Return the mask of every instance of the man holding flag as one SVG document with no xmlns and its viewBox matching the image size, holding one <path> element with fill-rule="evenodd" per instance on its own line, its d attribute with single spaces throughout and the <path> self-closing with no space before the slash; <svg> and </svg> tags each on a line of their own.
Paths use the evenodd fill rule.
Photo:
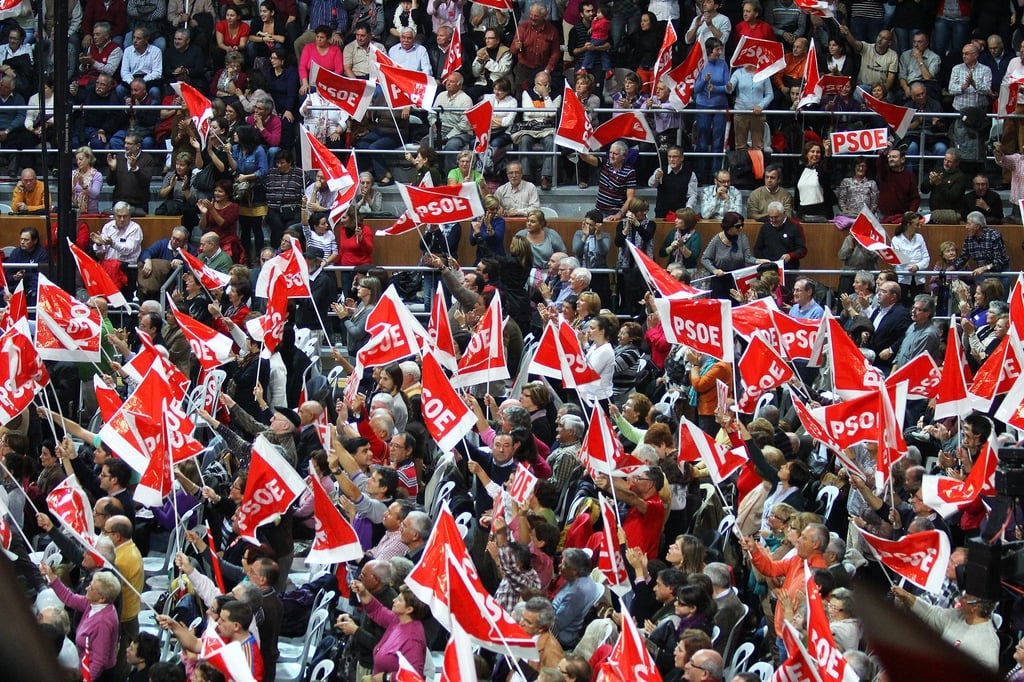
<svg viewBox="0 0 1024 682">
<path fill-rule="evenodd" d="M 942 638 L 994 671 L 998 668 L 1000 643 L 992 618 L 996 602 L 965 592 L 958 601 L 956 607 L 947 609 L 936 607 L 917 597 L 902 587 L 894 585 L 891 589 L 898 605 L 908 608 L 941 634 Z"/>
</svg>

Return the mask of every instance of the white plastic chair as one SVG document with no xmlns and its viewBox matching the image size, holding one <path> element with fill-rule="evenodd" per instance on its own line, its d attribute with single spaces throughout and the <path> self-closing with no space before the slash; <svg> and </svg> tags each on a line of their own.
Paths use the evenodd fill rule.
<svg viewBox="0 0 1024 682">
<path fill-rule="evenodd" d="M 329 659 L 325 659 L 320 661 L 312 671 L 310 677 L 311 682 L 324 682 L 330 677 L 334 670 L 335 662 Z"/>
<path fill-rule="evenodd" d="M 825 501 L 824 519 L 827 520 L 830 516 L 836 500 L 840 492 L 839 487 L 832 485 L 826 485 L 819 489 L 816 499 L 819 502 Z"/>
<path fill-rule="evenodd" d="M 283 681 L 296 681 L 301 679 L 311 652 L 315 650 L 323 636 L 329 617 L 328 609 L 321 609 L 312 613 L 303 641 L 300 654 L 294 661 L 284 661 L 284 651 L 277 665 L 277 679 Z"/>
<path fill-rule="evenodd" d="M 695 528 L 699 524 L 702 516 L 710 504 L 715 495 L 715 486 L 711 483 L 704 483 L 699 485 L 703 499 L 702 503 L 695 513 L 692 522 Z"/>
<path fill-rule="evenodd" d="M 769 682 L 774 672 L 774 671 L 770 663 L 763 661 L 758 661 L 752 665 L 745 672 L 751 673 L 756 675 L 764 682 Z"/>
<path fill-rule="evenodd" d="M 559 217 L 558 212 L 554 209 L 550 207 L 546 206 L 541 206 L 541 210 L 543 213 L 546 219 L 555 219 Z"/>
<path fill-rule="evenodd" d="M 735 515 L 729 514 L 723 517 L 718 527 L 718 532 L 721 536 L 725 536 L 730 530 L 735 523 L 736 519 Z"/>
<path fill-rule="evenodd" d="M 730 679 L 739 672 L 743 672 L 746 668 L 747 663 L 755 651 L 755 645 L 751 642 L 745 642 L 738 647 L 732 657 L 725 679 Z"/>
<path fill-rule="evenodd" d="M 12 207 L 7 204 L 0 204 L 0 214 L 6 215 L 12 213 Z"/>
</svg>

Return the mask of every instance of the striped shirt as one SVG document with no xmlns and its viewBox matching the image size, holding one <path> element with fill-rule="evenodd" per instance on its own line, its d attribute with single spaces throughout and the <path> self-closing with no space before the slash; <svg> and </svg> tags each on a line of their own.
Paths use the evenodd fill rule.
<svg viewBox="0 0 1024 682">
<path fill-rule="evenodd" d="M 627 190 L 636 188 L 637 184 L 635 168 L 624 165 L 616 170 L 606 159 L 602 159 L 600 166 L 600 175 L 597 200 L 595 206 L 598 210 L 607 211 L 619 211 L 625 202 Z"/>
</svg>

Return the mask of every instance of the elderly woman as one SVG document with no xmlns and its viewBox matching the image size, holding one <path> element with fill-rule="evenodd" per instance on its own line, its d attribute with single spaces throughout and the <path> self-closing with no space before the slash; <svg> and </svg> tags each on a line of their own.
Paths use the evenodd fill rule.
<svg viewBox="0 0 1024 682">
<path fill-rule="evenodd" d="M 696 228 L 698 220 L 696 212 L 690 208 L 683 208 L 676 212 L 674 229 L 667 232 L 661 248 L 660 255 L 667 258 L 669 264 L 676 263 L 688 271 L 691 275 L 695 274 L 699 265 L 701 249 L 701 237 Z"/>
<path fill-rule="evenodd" d="M 489 193 L 486 182 L 483 175 L 480 171 L 473 168 L 474 156 L 474 152 L 468 149 L 458 152 L 456 166 L 450 170 L 447 176 L 447 185 L 460 185 L 467 182 L 476 183 L 481 195 L 485 195 Z"/>
<path fill-rule="evenodd" d="M 727 212 L 721 221 L 721 233 L 716 237 L 711 238 L 701 257 L 701 266 L 715 276 L 711 283 L 711 291 L 714 298 L 728 299 L 734 281 L 729 272 L 760 262 L 762 261 L 753 256 L 748 238 L 741 231 L 743 227 L 743 217 L 737 212 Z"/>
<path fill-rule="evenodd" d="M 548 227 L 544 213 L 540 210 L 532 210 L 526 214 L 526 228 L 519 231 L 515 235 L 524 237 L 530 245 L 533 253 L 533 268 L 545 269 L 552 255 L 556 252 L 567 252 L 566 247 L 559 233 L 553 229 Z"/>
<path fill-rule="evenodd" d="M 358 598 L 369 618 L 385 629 L 373 649 L 373 682 L 383 682 L 399 671 L 398 653 L 402 654 L 407 661 L 419 675 L 423 674 L 427 646 L 422 623 L 429 613 L 427 606 L 422 602 L 404 585 L 400 587 L 390 610 L 375 598 L 360 580 L 351 582 L 351 590 Z M 346 613 L 338 618 L 338 628 L 351 618 Z"/>
<path fill-rule="evenodd" d="M 470 222 L 469 244 L 476 247 L 476 262 L 488 258 L 504 255 L 504 236 L 506 224 L 504 219 L 500 214 L 501 204 L 495 196 L 489 194 L 483 198 L 484 216 Z M 532 262 L 532 249 L 531 251 L 531 264 Z"/>
<path fill-rule="evenodd" d="M 830 629 L 837 648 L 842 653 L 858 649 L 860 641 L 862 635 L 860 621 L 856 618 L 853 593 L 848 588 L 840 587 L 833 590 L 829 595 L 826 602 L 826 612 L 830 622 Z"/>
<path fill-rule="evenodd" d="M 841 319 L 846 329 L 849 322 L 862 315 L 871 307 L 873 301 L 875 280 L 871 273 L 865 270 L 859 270 L 852 276 L 852 294 L 846 293 L 839 294 L 842 307 Z"/>
<path fill-rule="evenodd" d="M 644 334 L 643 329 L 637 322 L 627 321 L 620 326 L 617 337 L 618 345 L 615 350 L 615 366 L 613 378 L 613 392 L 612 401 L 619 405 L 624 403 L 637 382 L 637 373 L 643 352 L 641 346 Z"/>
<path fill-rule="evenodd" d="M 524 407 L 530 414 L 533 432 L 540 441 L 549 445 L 554 441 L 554 416 L 551 410 L 551 395 L 546 385 L 539 381 L 534 381 L 523 385 L 519 400 Z"/>
<path fill-rule="evenodd" d="M 953 281 L 952 288 L 957 300 L 957 309 L 960 316 L 968 320 L 976 327 L 981 327 L 986 323 L 989 305 L 994 301 L 1005 300 L 1005 291 L 1001 282 L 994 278 L 988 278 L 978 283 L 975 287 L 973 298 L 973 308 L 968 302 L 970 294 L 967 284 L 959 280 Z"/>
<path fill-rule="evenodd" d="M 868 163 L 864 158 L 858 158 L 855 163 L 852 175 L 844 178 L 840 184 L 837 193 L 837 202 L 840 214 L 850 217 L 855 217 L 865 208 L 872 213 L 877 214 L 878 208 L 879 189 L 874 179 L 867 177 Z"/>
<path fill-rule="evenodd" d="M 374 181 L 374 177 L 372 173 L 365 171 L 359 174 L 359 187 L 355 202 L 357 210 L 360 214 L 366 214 L 370 213 L 377 214 L 381 212 L 382 208 L 382 193 L 373 187 Z"/>
<path fill-rule="evenodd" d="M 121 592 L 121 583 L 112 573 L 95 572 L 84 596 L 73 593 L 56 575 L 47 563 L 42 563 L 39 570 L 59 599 L 68 607 L 82 614 L 75 635 L 75 642 L 80 658 L 84 664 L 88 653 L 88 670 L 92 680 L 109 679 L 116 664 L 118 645 L 119 619 L 115 604 Z"/>
<path fill-rule="evenodd" d="M 962 320 L 962 346 L 969 353 L 968 362 L 973 372 L 977 371 L 986 358 L 994 352 L 1008 331 L 1009 309 L 1009 304 L 1000 300 L 993 300 L 989 304 L 986 314 L 985 325 L 977 326 L 967 317 Z"/>
<path fill-rule="evenodd" d="M 556 125 L 556 115 L 561 102 L 561 95 L 552 92 L 550 75 L 543 71 L 534 76 L 532 86 L 522 92 L 521 105 L 525 110 L 511 130 L 512 143 L 518 145 L 519 152 L 549 152 L 544 154 L 521 156 L 524 173 L 535 183 L 537 182 L 537 161 L 541 162 L 540 181 L 539 185 L 542 190 L 550 190 L 552 186 L 553 168 L 552 152 L 554 148 L 554 136 Z"/>
</svg>

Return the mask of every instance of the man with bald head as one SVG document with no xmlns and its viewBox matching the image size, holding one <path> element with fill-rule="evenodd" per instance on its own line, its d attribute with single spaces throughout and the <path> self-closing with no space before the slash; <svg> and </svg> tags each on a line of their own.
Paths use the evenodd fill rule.
<svg viewBox="0 0 1024 682">
<path fill-rule="evenodd" d="M 465 110 L 473 106 L 472 100 L 463 90 L 463 76 L 457 72 L 449 76 L 444 82 L 444 91 L 436 96 L 434 107 L 439 113 L 432 116 L 432 122 L 439 120 L 443 145 L 443 149 L 448 152 L 457 152 L 467 148 L 474 139 L 474 135 L 471 124 L 465 114 Z"/>
<path fill-rule="evenodd" d="M 139 595 L 144 588 L 144 573 L 142 555 L 133 540 L 133 525 L 127 516 L 115 515 L 106 520 L 103 530 L 103 535 L 109 538 L 115 548 L 115 566 L 127 584 L 122 591 L 122 605 L 120 615 L 120 630 L 121 652 L 127 645 L 128 640 L 138 635 L 139 629 L 138 615 L 141 603 Z"/>
<path fill-rule="evenodd" d="M 316 450 L 323 449 L 323 445 L 314 422 L 322 415 L 324 408 L 320 401 L 310 400 L 301 404 L 297 410 L 300 421 L 296 438 L 296 470 L 304 475 L 309 462 L 311 454 Z"/>
<path fill-rule="evenodd" d="M 684 679 L 688 682 L 700 682 L 704 681 L 719 682 L 723 681 L 724 666 L 721 654 L 711 649 L 700 649 L 694 653 L 684 666 Z"/>
</svg>

